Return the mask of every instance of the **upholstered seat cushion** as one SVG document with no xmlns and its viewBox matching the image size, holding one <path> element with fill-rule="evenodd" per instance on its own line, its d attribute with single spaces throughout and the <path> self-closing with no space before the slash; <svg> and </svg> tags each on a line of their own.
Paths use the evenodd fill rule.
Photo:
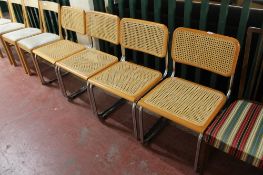
<svg viewBox="0 0 263 175">
<path fill-rule="evenodd" d="M 224 104 L 226 100 L 226 96 L 221 92 L 186 80 L 176 77 L 166 79 L 158 85 L 151 91 L 142 98 L 138 103 L 139 105 L 148 110 L 158 114 L 168 119 L 193 130 L 198 133 L 203 133 L 206 128 L 221 109 Z"/>
<path fill-rule="evenodd" d="M 0 21 L 0 25 L 7 24 L 7 23 L 11 23 L 11 20 L 9 19 L 1 18 Z"/>
<path fill-rule="evenodd" d="M 111 66 L 103 71 L 92 77 L 88 80 L 90 83 L 105 90 L 132 102 L 134 102 L 141 98 L 147 91 L 161 80 L 162 74 L 158 71 L 132 63 L 126 61 L 124 62 L 119 62 Z"/>
<path fill-rule="evenodd" d="M 58 35 L 50 33 L 42 33 L 38 35 L 37 35 L 27 38 L 23 39 L 19 41 L 18 40 L 18 45 L 24 49 L 28 51 L 30 51 L 34 49 L 49 43 L 59 40 L 61 38 Z"/>
<path fill-rule="evenodd" d="M 242 100 L 239 100 L 234 102 L 222 113 L 213 121 L 206 131 L 204 137 L 205 142 L 229 154 L 234 156 L 239 159 L 247 162 L 257 167 L 263 168 L 263 105 L 261 105 Z"/>
<path fill-rule="evenodd" d="M 92 48 L 87 48 L 87 49 L 83 51 L 73 55 L 70 57 L 57 62 L 56 65 L 68 71 L 85 80 L 86 80 L 97 73 L 110 66 L 118 61 L 118 58 L 109 54 L 102 52 Z"/>
<path fill-rule="evenodd" d="M 18 23 L 10 23 L 6 24 L 0 25 L 0 35 L 2 35 L 6 33 L 11 32 L 16 30 L 21 29 L 25 27 L 24 24 Z"/>
<path fill-rule="evenodd" d="M 25 28 L 23 29 L 18 30 L 11 32 L 7 33 L 3 35 L 4 40 L 9 41 L 11 43 L 15 42 L 22 39 L 35 35 L 40 34 L 41 32 L 41 30 L 37 28 Z"/>
</svg>

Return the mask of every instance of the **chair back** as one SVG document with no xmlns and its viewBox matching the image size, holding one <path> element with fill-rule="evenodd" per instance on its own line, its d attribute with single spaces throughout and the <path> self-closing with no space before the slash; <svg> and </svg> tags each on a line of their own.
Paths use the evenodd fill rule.
<svg viewBox="0 0 263 175">
<path fill-rule="evenodd" d="M 167 53 L 168 35 L 168 30 L 166 26 L 162 24 L 142 20 L 127 18 L 123 18 L 120 23 L 120 43 L 123 48 L 125 48 L 143 52 L 161 58 L 165 57 Z"/>
<path fill-rule="evenodd" d="M 177 28 L 174 32 L 172 41 L 172 45 L 171 54 L 174 61 L 180 63 L 188 65 L 207 70 L 220 75 L 227 77 L 234 75 L 237 61 L 239 55 L 240 47 L 238 40 L 234 38 L 212 33 L 193 29 L 185 28 Z"/>
<path fill-rule="evenodd" d="M 45 15 L 45 13 L 46 11 L 55 13 L 56 15 L 56 19 L 50 19 L 52 23 L 53 28 L 54 27 L 56 22 L 58 29 L 58 33 L 61 38 L 62 38 L 61 20 L 60 4 L 59 6 L 59 4 L 55 2 L 45 1 L 39 1 L 39 3 L 40 11 L 39 9 L 41 20 L 40 19 L 42 27 L 43 25 L 44 32 L 51 32 L 48 29 L 48 20 Z M 51 31 L 54 32 L 56 31 Z"/>
<path fill-rule="evenodd" d="M 38 0 L 23 0 L 24 4 L 23 4 L 24 6 L 23 11 L 24 9 L 24 14 L 27 26 L 31 27 L 35 27 L 38 26 L 42 29 L 40 20 L 39 16 L 39 12 L 38 11 L 37 18 L 34 14 L 33 15 L 31 10 L 30 8 L 38 9 L 39 10 L 39 5 Z M 38 24 L 35 23 L 38 22 Z"/>
<path fill-rule="evenodd" d="M 63 6 L 61 9 L 61 22 L 62 28 L 68 30 L 73 31 L 80 34 L 84 35 L 85 33 L 85 11 L 80 9 L 66 6 Z"/>
<path fill-rule="evenodd" d="M 20 21 L 24 23 L 25 25 L 26 23 L 24 14 L 23 5 L 23 1 L 21 0 L 10 0 L 6 1 L 8 2 L 8 7 L 10 15 L 10 17 L 13 23 L 14 22 L 19 22 L 17 21 L 21 22 Z M 21 12 L 20 10 L 19 12 L 17 7 L 16 10 L 14 9 L 16 5 L 20 5 L 18 6 L 21 7 Z M 20 17 L 18 13 L 22 14 L 21 18 L 23 19 L 18 18 Z"/>
<path fill-rule="evenodd" d="M 120 20 L 118 16 L 100 12 L 92 11 L 88 11 L 90 12 L 86 12 L 86 34 L 89 36 L 107 41 L 117 45 L 118 43 L 119 45 L 119 26 Z"/>
</svg>

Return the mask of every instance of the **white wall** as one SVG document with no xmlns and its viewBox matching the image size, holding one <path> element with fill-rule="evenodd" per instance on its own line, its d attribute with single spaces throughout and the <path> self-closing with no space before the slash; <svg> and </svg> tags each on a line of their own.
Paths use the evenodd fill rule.
<svg viewBox="0 0 263 175">
<path fill-rule="evenodd" d="M 85 10 L 85 11 L 94 10 L 93 0 L 70 0 L 70 5 L 73 7 L 79 8 Z M 85 44 L 89 44 L 90 43 L 90 39 L 87 37 L 79 35 L 77 35 L 79 43 Z M 96 42 L 96 46 L 94 47 L 99 48 L 98 46 L 98 42 Z M 106 5 L 108 1 L 106 0 L 105 2 L 105 6 L 108 6 Z"/>
</svg>

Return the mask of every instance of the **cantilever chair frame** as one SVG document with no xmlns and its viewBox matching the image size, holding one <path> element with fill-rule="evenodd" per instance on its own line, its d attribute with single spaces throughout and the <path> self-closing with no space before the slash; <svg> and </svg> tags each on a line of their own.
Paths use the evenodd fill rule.
<svg viewBox="0 0 263 175">
<path fill-rule="evenodd" d="M 88 25 L 89 22 L 87 18 L 88 18 L 88 15 L 90 15 L 89 17 L 93 16 L 91 15 L 100 16 L 100 14 L 105 14 L 101 12 L 89 11 L 85 13 L 86 22 L 85 20 L 86 34 L 86 36 L 89 36 L 91 42 L 89 46 L 88 44 L 88 48 L 93 48 L 94 42 L 95 39 L 99 39 L 107 41 L 113 44 L 119 44 L 119 31 L 117 31 L 117 35 L 116 38 L 118 39 L 113 41 L 113 40 L 101 35 L 99 32 L 95 33 L 88 28 L 94 28 L 93 24 L 91 23 Z M 61 73 L 63 69 L 63 71 L 65 71 L 64 69 L 57 65 L 56 65 L 55 69 L 59 85 L 62 93 L 64 97 L 66 97 L 69 101 L 72 100 L 83 93 L 87 91 L 88 86 L 87 84 L 84 86 L 73 92 L 69 93 L 67 93 L 65 85 L 63 81 L 63 78 Z M 120 20 L 118 16 L 115 17 L 117 17 L 116 22 L 117 20 L 117 30 L 119 30 L 119 24 Z M 84 80 L 83 79 L 76 75 L 74 76 L 82 80 Z M 70 73 L 72 74 L 74 75 L 74 73 Z M 109 15 L 111 14 L 106 14 Z M 85 82 L 87 81 L 86 79 Z"/>
<path fill-rule="evenodd" d="M 28 64 L 24 58 L 23 53 L 19 48 L 17 44 L 17 43 L 19 40 L 14 43 L 12 43 L 7 39 L 3 38 L 4 45 L 5 45 L 7 49 L 6 51 L 10 58 L 14 63 L 14 65 L 16 64 L 15 61 L 13 54 L 11 50 L 11 47 L 14 46 L 18 54 L 18 56 L 23 68 L 24 68 L 25 73 L 31 75 Z M 29 14 L 27 12 L 27 7 L 29 7 L 39 9 L 39 5 L 38 2 L 40 1 L 36 0 L 32 1 L 33 0 L 21 0 L 22 4 L 22 10 L 24 18 L 24 22 L 26 25 L 26 27 L 32 27 L 34 26 L 30 26 L 29 18 Z M 32 36 L 27 36 L 29 37 L 40 34 L 41 33 L 37 33 L 35 34 L 30 35 Z M 40 24 L 40 31 L 42 31 L 41 21 Z M 10 1 L 12 4 L 12 0 Z M 15 1 L 18 2 L 17 0 Z M 24 39 L 23 37 L 22 39 Z M 40 21 L 40 18 L 39 19 Z"/>
<path fill-rule="evenodd" d="M 154 125 L 148 130 L 146 134 L 144 134 L 143 119 L 143 111 L 151 113 L 149 114 L 153 114 L 154 113 L 142 108 L 144 107 L 138 105 L 139 112 L 138 116 L 138 120 L 140 135 L 140 139 L 141 143 L 145 143 L 150 141 L 155 136 L 159 133 L 159 131 L 165 127 L 169 121 L 169 120 L 159 115 L 156 115 L 160 117 Z M 235 67 L 237 60 L 240 47 L 238 43 L 237 49 L 235 54 L 235 58 L 233 61 L 233 67 L 230 74 L 225 75 L 218 72 L 216 72 L 211 69 L 204 68 L 197 65 L 192 65 L 188 63 L 180 61 L 175 60 L 175 56 L 172 52 L 173 64 L 173 69 L 172 73 L 170 77 L 175 77 L 176 68 L 175 70 L 176 61 L 177 62 L 183 64 L 187 64 L 192 66 L 202 68 L 200 69 L 205 69 L 211 72 L 220 74 L 220 75 L 231 78 L 229 80 L 229 81 L 227 93 L 226 94 L 228 100 L 230 96 L 234 78 L 235 68 Z M 186 131 L 198 137 L 194 167 L 195 171 L 198 171 L 198 163 L 201 145 L 203 137 L 203 133 L 199 133 L 184 126 L 176 123 L 177 126 L 185 131 Z M 202 33 L 206 33 L 214 35 L 216 35 L 222 38 L 227 36 L 221 36 L 217 34 L 215 34 L 211 32 L 207 32 L 199 31 Z M 175 31 L 179 29 L 179 31 L 181 27 L 180 27 L 176 29 L 175 28 L 173 39 L 174 40 L 175 35 Z M 194 31 L 194 29 L 186 29 L 189 31 Z M 172 46 L 174 43 L 174 41 L 172 41 Z M 172 51 L 173 49 L 174 46 L 173 46 L 172 47 Z"/>
<path fill-rule="evenodd" d="M 58 34 L 62 39 L 62 34 L 60 22 L 60 6 L 59 4 L 55 2 L 45 1 L 38 1 L 39 17 L 39 25 L 42 32 L 43 33 L 48 32 L 46 24 L 46 20 L 44 12 L 45 10 L 50 11 L 51 11 L 58 14 Z M 25 67 L 29 75 L 33 74 L 32 73 L 29 67 L 28 61 L 27 60 L 25 56 L 26 53 L 30 54 L 31 58 L 32 58 L 37 75 L 41 78 L 41 75 L 40 75 L 34 60 L 34 55 L 32 51 L 33 50 L 29 51 L 19 45 L 18 44 L 17 49 L 21 61 L 22 59 L 25 64 Z M 49 44 L 53 42 L 50 42 L 46 44 Z M 29 21 L 28 19 L 27 21 Z M 34 49 L 36 49 L 35 47 Z M 26 7 L 26 4 L 25 5 Z"/>
<path fill-rule="evenodd" d="M 7 0 L 4 2 L 7 2 L 8 9 L 10 17 L 12 22 L 16 22 L 17 21 L 16 17 L 14 13 L 13 4 L 17 4 L 22 6 L 22 10 L 23 22 L 25 24 L 25 28 L 27 23 L 25 17 L 23 4 L 23 0 Z M 15 66 L 17 65 L 12 56 L 13 55 L 10 55 L 11 50 L 10 49 L 6 44 L 3 39 L 1 34 L 0 39 L 5 50 L 10 63 L 10 64 Z M 0 51 L 0 57 L 3 58 L 3 54 L 1 48 Z M 21 62 L 22 64 L 24 63 L 22 62 Z M 19 30 L 18 28 L 17 30 Z"/>
<path fill-rule="evenodd" d="M 40 8 L 43 9 L 39 11 L 41 11 L 41 15 L 43 24 L 44 30 L 47 31 L 47 27 L 45 21 L 44 10 L 52 11 L 58 13 L 58 21 L 59 35 L 63 40 L 62 31 L 63 30 L 62 28 L 61 21 L 62 23 L 61 14 L 61 9 L 62 7 L 57 3 L 45 1 L 45 3 L 40 4 Z M 33 62 L 36 70 L 41 82 L 43 85 L 47 85 L 52 83 L 58 80 L 57 77 L 51 80 L 46 81 L 44 78 L 39 65 L 39 58 L 41 59 L 41 61 L 47 64 L 55 69 L 55 65 L 49 63 L 49 62 L 39 57 L 35 54 L 32 53 Z M 68 30 L 64 29 L 65 33 L 65 37 L 66 41 L 68 38 L 67 31 Z M 57 42 L 57 41 L 53 42 L 48 44 L 51 44 Z M 41 45 L 40 49 L 42 47 Z M 55 72 L 56 74 L 56 69 Z"/>
<path fill-rule="evenodd" d="M 139 133 L 137 127 L 137 120 L 136 115 L 137 103 L 139 99 L 134 102 L 131 102 L 123 98 L 121 98 L 115 103 L 113 105 L 102 112 L 98 112 L 94 94 L 94 88 L 97 86 L 90 84 L 92 83 L 87 82 L 88 86 L 88 93 L 91 105 L 94 115 L 98 118 L 103 121 L 107 119 L 109 115 L 119 107 L 127 102 L 132 104 L 132 113 L 133 129 L 133 133 L 136 139 L 139 139 Z M 120 62 L 126 62 L 126 54 L 125 50 L 128 49 L 135 50 L 149 54 L 161 58 L 165 58 L 165 70 L 162 75 L 162 79 L 160 81 L 167 76 L 168 70 L 168 54 L 167 50 L 168 44 L 168 30 L 166 26 L 162 24 L 147 21 L 128 18 L 130 20 L 136 21 L 140 21 L 140 23 L 149 24 L 157 24 L 161 26 L 162 26 L 165 37 L 164 35 L 164 44 L 163 52 L 165 49 L 165 54 L 161 55 L 157 55 L 150 51 L 145 50 L 141 50 L 135 47 L 135 48 L 131 47 L 123 46 L 122 39 L 122 37 L 120 37 L 121 51 L 122 56 L 121 57 Z M 114 97 L 118 97 L 119 96 L 106 91 L 103 91 L 110 95 Z M 157 85 L 154 85 L 146 91 L 144 95 L 156 86 Z M 119 22 L 121 23 L 126 18 L 124 18 Z M 120 35 L 122 35 L 122 31 L 120 30 Z M 120 25 L 120 29 L 121 28 L 122 25 Z"/>
<path fill-rule="evenodd" d="M 85 35 L 86 32 L 85 27 L 85 11 L 81 9 L 69 7 L 67 6 L 62 6 L 61 9 L 59 20 L 59 24 L 61 24 L 61 30 L 64 30 L 65 32 L 65 41 L 69 41 L 67 40 L 69 39 L 67 33 L 68 30 L 73 31 L 82 35 Z M 35 53 L 34 59 L 34 63 L 42 84 L 45 85 L 51 84 L 53 82 L 58 80 L 59 81 L 60 81 L 58 76 L 57 76 L 58 74 L 56 66 L 56 63 L 52 64 L 48 61 L 42 58 Z M 77 27 L 76 21 L 74 21 L 72 22 L 76 24 L 72 24 L 70 20 L 63 16 L 68 14 L 63 13 L 63 8 L 67 8 L 77 10 L 82 13 L 83 13 L 83 19 L 82 24 L 83 22 L 83 28 L 81 27 Z M 38 61 L 38 58 L 40 58 L 43 62 L 47 64 L 51 67 L 54 67 L 54 69 L 56 76 L 55 78 L 51 80 L 45 81 L 40 69 Z M 61 76 L 67 75 L 70 72 L 66 72 Z M 58 41 L 51 43 L 51 45 L 57 42 L 60 42 Z M 39 49 L 42 48 L 41 46 Z M 77 51 L 75 54 L 78 53 Z M 81 51 L 80 49 L 79 53 Z M 68 57 L 63 58 L 64 59 Z M 59 40 L 62 41 L 64 40 Z M 44 45 L 43 47 L 45 47 Z M 74 54 L 73 52 L 72 54 Z"/>
</svg>

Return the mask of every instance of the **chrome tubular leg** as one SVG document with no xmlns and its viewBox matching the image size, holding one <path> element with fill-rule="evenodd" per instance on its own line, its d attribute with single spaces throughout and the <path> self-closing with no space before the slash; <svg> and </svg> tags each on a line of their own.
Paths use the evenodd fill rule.
<svg viewBox="0 0 263 175">
<path fill-rule="evenodd" d="M 133 102 L 132 105 L 132 115 L 133 125 L 134 135 L 137 140 L 138 140 L 138 133 L 137 126 L 136 111 L 136 106 L 137 106 L 136 102 Z"/>
<path fill-rule="evenodd" d="M 55 70 L 58 81 L 59 86 L 63 95 L 63 96 L 67 98 L 67 94 L 65 88 L 62 78 L 60 68 L 61 67 L 55 66 Z"/>
<path fill-rule="evenodd" d="M 143 109 L 140 105 L 139 108 L 139 115 L 138 119 L 139 125 L 139 138 L 141 143 L 144 143 L 144 135 L 143 120 Z"/>
<path fill-rule="evenodd" d="M 37 55 L 32 55 L 33 57 L 32 56 L 34 66 L 35 66 L 36 71 L 39 77 L 42 84 L 44 85 L 46 83 L 41 72 L 37 58 Z"/>
<path fill-rule="evenodd" d="M 199 164 L 200 154 L 201 147 L 203 136 L 203 135 L 201 132 L 198 137 L 197 145 L 195 158 L 194 169 L 197 173 L 199 168 L 199 166 L 198 168 Z"/>
<path fill-rule="evenodd" d="M 90 90 L 90 85 L 88 81 L 87 84 L 87 92 L 90 104 L 93 114 L 95 115 L 94 110 L 93 103 L 92 102 Z"/>
<path fill-rule="evenodd" d="M 55 70 L 59 86 L 64 97 L 65 97 L 70 101 L 72 100 L 79 95 L 83 93 L 88 89 L 86 88 L 88 87 L 84 86 L 74 92 L 70 93 L 67 93 L 65 85 L 63 81 L 63 76 L 67 75 L 69 73 L 66 73 L 62 75 L 61 72 L 61 68 L 59 66 L 55 66 Z"/>
<path fill-rule="evenodd" d="M 99 118 L 96 105 L 94 95 L 93 89 L 93 85 L 91 84 L 89 84 L 88 91 L 89 91 L 90 101 L 93 112 L 95 116 Z"/>
</svg>

